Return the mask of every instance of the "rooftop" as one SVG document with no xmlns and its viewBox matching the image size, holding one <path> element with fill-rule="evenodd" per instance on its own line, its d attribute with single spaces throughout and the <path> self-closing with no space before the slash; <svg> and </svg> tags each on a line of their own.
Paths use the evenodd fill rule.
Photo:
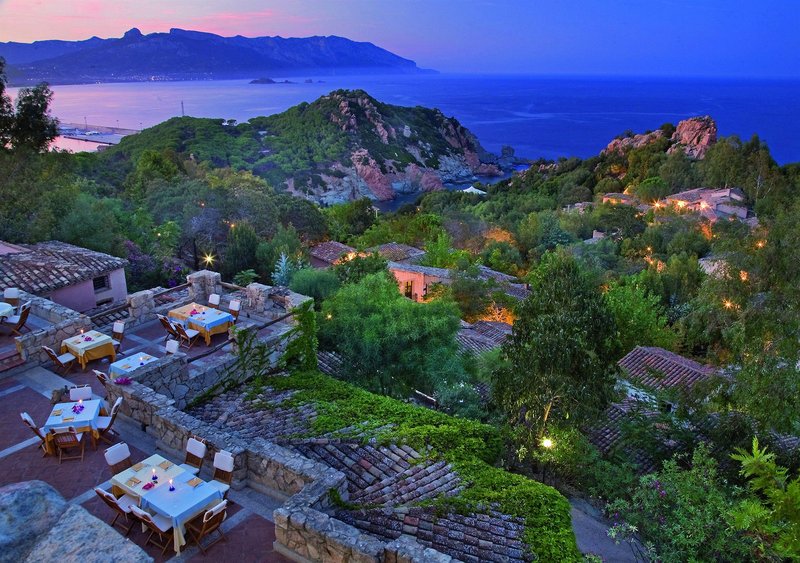
<svg viewBox="0 0 800 563">
<path fill-rule="evenodd" d="M 675 388 L 688 388 L 717 374 L 718 370 L 711 366 L 704 365 L 664 349 L 656 347 L 644 347 L 638 346 L 619 361 L 618 365 L 625 370 L 631 379 L 648 387 L 660 390 Z"/>
<path fill-rule="evenodd" d="M 423 250 L 409 245 L 393 242 L 372 247 L 367 249 L 367 252 L 376 252 L 384 258 L 391 262 L 395 262 L 412 261 L 417 260 L 427 253 Z"/>
<path fill-rule="evenodd" d="M 49 241 L 30 245 L 12 245 L 0 242 L 0 287 L 16 287 L 32 294 L 43 294 L 101 276 L 127 266 L 127 260 L 58 241 Z"/>
<path fill-rule="evenodd" d="M 336 241 L 325 241 L 310 248 L 309 253 L 312 257 L 325 262 L 333 264 L 345 256 L 351 253 L 355 253 L 357 249 Z"/>
<path fill-rule="evenodd" d="M 463 350 L 472 352 L 477 354 L 492 350 L 501 346 L 512 332 L 512 326 L 506 323 L 494 321 L 478 321 L 472 324 L 462 321 L 461 327 L 456 335 L 456 339 L 458 343 Z"/>
</svg>

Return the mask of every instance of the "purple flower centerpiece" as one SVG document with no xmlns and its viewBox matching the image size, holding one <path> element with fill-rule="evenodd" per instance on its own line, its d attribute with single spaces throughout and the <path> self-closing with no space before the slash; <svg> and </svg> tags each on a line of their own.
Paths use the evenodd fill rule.
<svg viewBox="0 0 800 563">
<path fill-rule="evenodd" d="M 196 309 L 192 309 L 189 314 L 192 316 L 197 315 L 198 313 L 198 311 Z"/>
<path fill-rule="evenodd" d="M 132 379 L 128 377 L 123 376 L 114 380 L 114 384 L 115 383 L 119 385 L 129 385 L 132 383 Z"/>
<path fill-rule="evenodd" d="M 79 414 L 84 410 L 84 406 L 81 402 L 72 406 L 72 410 L 74 414 Z"/>
<path fill-rule="evenodd" d="M 93 340 L 92 337 L 88 336 L 85 336 L 83 340 L 86 342 L 89 342 Z"/>
</svg>

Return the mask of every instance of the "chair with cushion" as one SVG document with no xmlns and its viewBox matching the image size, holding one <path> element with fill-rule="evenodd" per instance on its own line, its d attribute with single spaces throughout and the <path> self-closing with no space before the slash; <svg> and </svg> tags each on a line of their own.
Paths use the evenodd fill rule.
<svg viewBox="0 0 800 563">
<path fill-rule="evenodd" d="M 230 312 L 234 319 L 233 323 L 236 323 L 241 310 L 241 300 L 231 300 L 229 308 Z"/>
<path fill-rule="evenodd" d="M 23 421 L 34 433 L 41 441 L 40 445 L 46 457 L 47 451 L 45 433 L 44 429 L 40 428 L 36 426 L 33 420 L 27 412 L 21 412 L 20 415 Z"/>
<path fill-rule="evenodd" d="M 117 353 L 121 353 L 121 345 L 123 341 L 124 337 L 125 323 L 121 321 L 117 321 L 113 323 L 112 332 L 112 343 Z"/>
<path fill-rule="evenodd" d="M 170 354 L 174 354 L 178 352 L 179 350 L 180 343 L 176 340 L 168 340 L 165 347 L 166 349 L 166 353 Z"/>
<path fill-rule="evenodd" d="M 108 375 L 105 373 L 98 370 L 93 370 L 93 371 L 96 376 L 98 380 L 103 386 L 105 388 L 109 381 Z"/>
<path fill-rule="evenodd" d="M 198 474 L 203 464 L 204 458 L 206 453 L 207 447 L 205 443 L 191 436 L 187 442 L 185 462 L 179 466 L 194 474 Z"/>
<path fill-rule="evenodd" d="M 46 346 L 42 346 L 42 348 L 47 354 L 56 366 L 58 370 L 63 370 L 61 374 L 65 374 L 70 370 L 76 359 L 74 355 L 68 352 L 60 355 L 57 355 L 54 350 Z"/>
<path fill-rule="evenodd" d="M 76 431 L 74 427 L 70 427 L 65 430 L 50 429 L 50 434 L 59 454 L 59 465 L 64 460 L 70 460 L 79 459 L 83 462 L 85 447 L 84 433 Z M 80 450 L 80 454 L 77 454 L 65 457 L 64 453 L 70 450 Z"/>
<path fill-rule="evenodd" d="M 220 307 L 220 301 L 221 297 L 219 294 L 213 293 L 209 295 L 208 304 L 208 306 L 217 309 L 221 308 Z"/>
<path fill-rule="evenodd" d="M 20 290 L 17 288 L 5 288 L 3 295 L 4 301 L 12 306 L 16 310 L 19 304 L 20 298 Z"/>
<path fill-rule="evenodd" d="M 27 320 L 30 314 L 31 307 L 31 303 L 27 302 L 21 306 L 19 314 L 5 318 L 4 324 L 11 326 L 11 333 L 20 336 L 22 335 L 21 330 L 26 327 Z"/>
<path fill-rule="evenodd" d="M 164 555 L 172 542 L 174 532 L 171 521 L 167 518 L 160 515 L 152 515 L 135 505 L 130 505 L 130 514 L 150 530 L 150 533 L 146 541 L 146 545 L 151 543 L 157 547 L 162 549 L 162 555 Z M 158 539 L 154 539 L 154 534 Z"/>
<path fill-rule="evenodd" d="M 131 454 L 128 446 L 125 442 L 121 442 L 107 449 L 104 454 L 105 459 L 111 470 L 112 475 L 115 475 L 131 467 L 132 467 Z"/>
<path fill-rule="evenodd" d="M 112 405 L 110 416 L 100 416 L 97 420 L 97 429 L 99 434 L 98 438 L 110 444 L 111 444 L 110 435 L 115 433 L 113 429 L 113 425 L 123 401 L 123 397 L 119 396 L 116 400 L 113 406 Z"/>
<path fill-rule="evenodd" d="M 165 330 L 167 334 L 165 340 L 171 337 L 175 339 L 180 339 L 174 325 L 170 321 L 170 320 L 162 315 L 157 315 L 158 318 Z"/>
<path fill-rule="evenodd" d="M 186 523 L 186 528 L 189 533 L 191 538 L 197 545 L 204 554 L 212 546 L 219 541 L 225 538 L 224 534 L 221 529 L 222 522 L 226 519 L 227 513 L 227 500 L 223 500 L 218 504 L 205 512 L 205 513 Z M 205 546 L 200 542 L 204 537 L 209 536 L 215 532 L 219 535 Z"/>
<path fill-rule="evenodd" d="M 91 400 L 93 395 L 91 387 L 88 384 L 83 386 L 77 386 L 70 388 L 69 393 L 69 397 L 70 401 L 76 402 L 80 400 L 85 400 L 83 401 Z"/>
<path fill-rule="evenodd" d="M 135 520 L 128 517 L 131 511 L 130 507 L 138 504 L 137 499 L 124 493 L 121 497 L 117 498 L 112 494 L 98 487 L 94 489 L 96 493 L 115 514 L 114 518 L 110 523 L 112 529 L 116 524 L 125 532 L 124 536 L 128 535 L 135 524 Z M 124 520 L 117 521 L 121 515 Z"/>
<path fill-rule="evenodd" d="M 221 450 L 215 454 L 213 465 L 214 467 L 213 480 L 208 483 L 215 487 L 222 493 L 224 498 L 226 498 L 233 478 L 234 462 L 233 454 L 224 450 Z"/>
<path fill-rule="evenodd" d="M 193 344 L 200 335 L 199 331 L 192 329 L 187 329 L 179 324 L 174 324 L 180 343 L 190 349 Z"/>
</svg>

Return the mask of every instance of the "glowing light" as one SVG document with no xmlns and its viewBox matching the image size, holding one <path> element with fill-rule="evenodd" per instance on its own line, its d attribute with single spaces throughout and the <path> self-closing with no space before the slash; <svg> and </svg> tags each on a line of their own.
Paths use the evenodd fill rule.
<svg viewBox="0 0 800 563">
<path fill-rule="evenodd" d="M 739 276 L 741 281 L 745 282 L 748 280 L 749 276 L 748 272 L 744 271 L 740 271 Z"/>
<path fill-rule="evenodd" d="M 679 208 L 683 208 L 688 204 L 684 201 L 678 201 L 677 204 Z"/>
<path fill-rule="evenodd" d="M 206 253 L 202 258 L 203 263 L 207 266 L 213 266 L 214 262 L 215 262 L 215 258 L 212 254 L 208 253 Z"/>
<path fill-rule="evenodd" d="M 326 316 L 327 321 L 332 319 L 332 314 L 328 313 Z"/>
<path fill-rule="evenodd" d="M 758 248 L 764 248 L 766 243 L 762 240 L 758 240 L 760 241 L 757 241 L 756 246 Z"/>
<path fill-rule="evenodd" d="M 549 449 L 553 447 L 553 441 L 549 438 L 544 438 L 542 441 L 542 446 L 545 448 Z"/>
<path fill-rule="evenodd" d="M 729 300 L 725 299 L 727 300 L 723 300 L 723 306 L 727 309 L 733 309 L 735 306 L 733 302 Z"/>
</svg>

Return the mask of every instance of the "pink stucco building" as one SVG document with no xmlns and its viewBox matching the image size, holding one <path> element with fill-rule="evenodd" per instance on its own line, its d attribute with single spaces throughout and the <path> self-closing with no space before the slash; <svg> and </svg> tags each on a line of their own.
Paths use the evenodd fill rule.
<svg viewBox="0 0 800 563">
<path fill-rule="evenodd" d="M 11 287 L 15 287 L 32 294 L 47 298 L 81 313 L 102 305 L 125 300 L 128 293 L 124 269 L 127 260 L 58 241 L 51 241 L 27 245 L 9 243 L 0 241 L 0 290 Z"/>
</svg>

